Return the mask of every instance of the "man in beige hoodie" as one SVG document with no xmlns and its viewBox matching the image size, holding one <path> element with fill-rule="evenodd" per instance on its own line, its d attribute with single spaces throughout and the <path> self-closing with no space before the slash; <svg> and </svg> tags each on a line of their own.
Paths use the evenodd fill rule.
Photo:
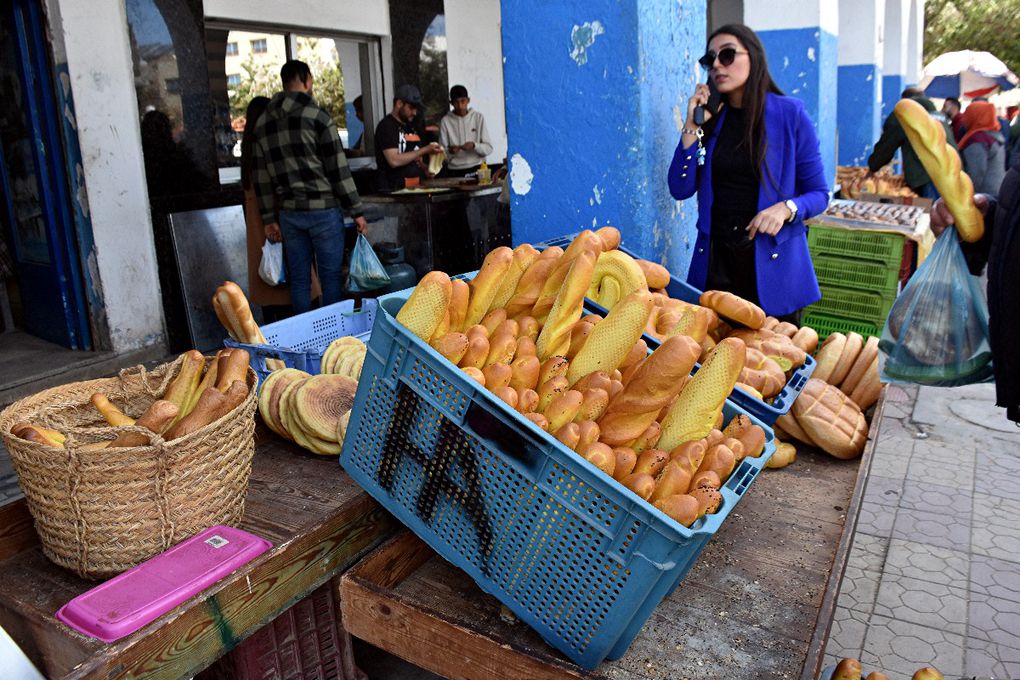
<svg viewBox="0 0 1020 680">
<path fill-rule="evenodd" d="M 443 117 L 440 123 L 439 141 L 448 153 L 449 159 L 446 176 L 461 177 L 475 172 L 493 149 L 486 127 L 484 117 L 480 112 L 469 108 L 470 101 L 466 88 L 462 85 L 454 85 L 450 91 L 450 99 L 453 110 Z"/>
</svg>

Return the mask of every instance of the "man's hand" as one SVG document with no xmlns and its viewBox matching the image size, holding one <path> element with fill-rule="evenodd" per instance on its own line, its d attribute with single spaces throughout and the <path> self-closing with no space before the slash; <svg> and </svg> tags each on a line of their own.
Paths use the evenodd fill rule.
<svg viewBox="0 0 1020 680">
<path fill-rule="evenodd" d="M 475 149 L 475 143 L 471 141 L 468 141 L 462 145 L 463 150 L 471 151 Z"/>
<path fill-rule="evenodd" d="M 282 235 L 278 223 L 270 223 L 264 225 L 264 230 L 267 240 L 274 242 L 278 242 L 282 241 Z"/>
<path fill-rule="evenodd" d="M 441 152 L 441 148 L 439 144 L 435 142 L 431 143 L 418 149 L 419 158 L 423 157 L 423 156 Z"/>
<path fill-rule="evenodd" d="M 449 151 L 450 154 L 453 155 L 459 152 L 463 147 L 459 145 L 452 145 L 448 147 Z"/>
<path fill-rule="evenodd" d="M 755 216 L 747 228 L 749 239 L 754 239 L 757 233 L 761 233 L 773 236 L 777 235 L 791 215 L 790 209 L 783 202 L 779 202 L 760 212 Z"/>
<path fill-rule="evenodd" d="M 356 216 L 354 220 L 355 227 L 359 234 L 365 235 L 367 236 L 369 230 L 367 222 L 364 216 Z"/>
<path fill-rule="evenodd" d="M 939 197 L 933 205 L 930 214 L 930 225 L 933 232 L 937 237 L 941 235 L 949 225 L 954 224 L 954 219 L 943 199 Z M 989 196 L 986 194 L 975 194 L 973 201 L 975 206 L 980 211 L 982 215 L 986 215 L 989 205 Z"/>
</svg>

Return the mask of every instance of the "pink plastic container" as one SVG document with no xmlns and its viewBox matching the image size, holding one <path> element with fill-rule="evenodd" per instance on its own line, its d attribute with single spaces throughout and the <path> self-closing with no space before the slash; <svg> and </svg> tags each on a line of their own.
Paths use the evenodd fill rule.
<svg viewBox="0 0 1020 680">
<path fill-rule="evenodd" d="M 267 540 L 244 531 L 226 526 L 213 526 L 137 566 L 76 597 L 57 611 L 56 617 L 69 626 L 85 634 L 107 642 L 113 642 L 134 632 L 244 565 L 273 546 Z"/>
</svg>

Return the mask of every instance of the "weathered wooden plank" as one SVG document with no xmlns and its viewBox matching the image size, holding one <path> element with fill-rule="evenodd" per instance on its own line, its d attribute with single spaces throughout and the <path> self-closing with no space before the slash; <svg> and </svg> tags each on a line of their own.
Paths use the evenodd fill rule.
<svg viewBox="0 0 1020 680">
<path fill-rule="evenodd" d="M 0 506 L 0 560 L 6 559 L 26 549 L 38 544 L 39 540 L 34 528 L 32 518 L 24 498 Z"/>
</svg>

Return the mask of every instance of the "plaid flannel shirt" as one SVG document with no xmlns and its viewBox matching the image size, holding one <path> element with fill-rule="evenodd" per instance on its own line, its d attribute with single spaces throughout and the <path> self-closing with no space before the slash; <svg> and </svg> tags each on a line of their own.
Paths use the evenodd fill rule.
<svg viewBox="0 0 1020 680">
<path fill-rule="evenodd" d="M 253 178 L 260 212 L 264 223 L 277 223 L 276 208 L 299 211 L 342 207 L 345 212 L 356 217 L 363 213 L 362 205 L 335 125 L 329 114 L 317 105 L 310 95 L 300 92 L 282 92 L 274 96 L 267 110 L 256 124 Z"/>
</svg>

